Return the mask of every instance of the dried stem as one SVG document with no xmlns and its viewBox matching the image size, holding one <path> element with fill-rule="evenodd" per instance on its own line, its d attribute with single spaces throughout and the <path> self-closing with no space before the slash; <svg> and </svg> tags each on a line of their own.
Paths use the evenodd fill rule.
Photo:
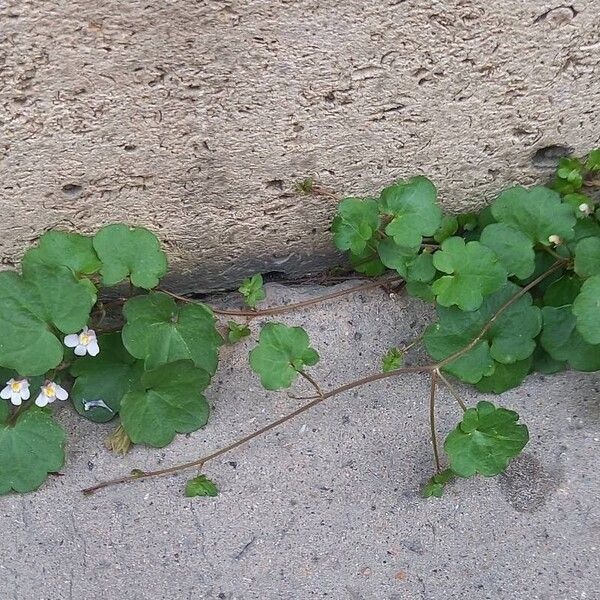
<svg viewBox="0 0 600 600">
<path fill-rule="evenodd" d="M 462 409 L 464 411 L 466 411 L 468 407 L 467 406 L 455 389 L 447 379 L 443 375 L 440 370 L 436 370 L 436 375 L 440 378 Z"/>
<path fill-rule="evenodd" d="M 430 398 L 429 407 L 430 427 L 431 439 L 435 461 L 436 469 L 438 473 L 441 471 L 441 465 L 440 461 L 437 437 L 435 422 L 435 405 L 436 393 L 437 375 L 438 371 L 435 368 L 431 373 L 431 377 Z"/>
<path fill-rule="evenodd" d="M 375 373 L 359 379 L 355 380 L 323 393 L 292 412 L 218 450 L 199 459 L 159 470 L 146 472 L 138 472 L 134 474 L 103 482 L 91 487 L 82 490 L 84 494 L 91 494 L 104 488 L 141 479 L 177 473 L 187 469 L 202 467 L 208 462 L 245 444 L 252 440 L 285 423 L 332 397 L 355 388 L 388 378 L 411 373 L 430 373 L 432 378 L 431 382 L 430 405 L 430 421 L 436 466 L 440 471 L 440 463 L 435 430 L 435 396 L 437 380 L 443 367 L 467 353 L 478 343 L 501 315 L 515 302 L 551 274 L 563 266 L 565 259 L 557 262 L 504 303 L 486 324 L 475 338 L 463 348 L 445 359 L 434 364 L 403 367 L 392 371 Z"/>
<path fill-rule="evenodd" d="M 319 385 L 313 377 L 307 373 L 303 371 L 298 371 L 299 375 L 301 376 L 313 386 L 317 393 L 319 397 L 323 397 L 323 393 Z"/>
<path fill-rule="evenodd" d="M 341 393 L 366 384 L 403 373 L 413 373 L 431 371 L 433 367 L 429 366 L 418 367 L 407 367 L 393 371 L 374 374 L 341 386 L 321 395 L 290 413 L 220 449 L 199 459 L 160 470 L 138 473 L 110 480 L 82 490 L 85 495 L 90 495 L 103 488 L 142 479 L 176 473 L 193 468 L 199 468 L 210 461 L 245 444 L 255 438 L 260 436 L 305 412 L 325 400 Z"/>
<path fill-rule="evenodd" d="M 373 289 L 394 281 L 400 282 L 399 276 L 395 275 L 391 277 L 381 278 L 377 280 L 362 284 L 321 296 L 298 302 L 284 305 L 255 310 L 233 309 L 223 309 L 211 307 L 214 313 L 220 315 L 246 317 L 254 318 L 264 316 L 272 316 L 296 310 L 358 292 Z M 198 301 L 174 293 L 164 289 L 159 290 L 177 300 L 188 303 L 198 303 Z"/>
</svg>

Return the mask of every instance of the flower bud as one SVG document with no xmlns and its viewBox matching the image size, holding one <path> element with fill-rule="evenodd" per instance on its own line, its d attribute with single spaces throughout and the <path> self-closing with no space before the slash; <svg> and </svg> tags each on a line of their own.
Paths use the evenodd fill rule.
<svg viewBox="0 0 600 600">
<path fill-rule="evenodd" d="M 556 245 L 560 245 L 562 242 L 562 240 L 559 235 L 553 234 L 548 237 L 548 240 L 551 244 Z"/>
</svg>

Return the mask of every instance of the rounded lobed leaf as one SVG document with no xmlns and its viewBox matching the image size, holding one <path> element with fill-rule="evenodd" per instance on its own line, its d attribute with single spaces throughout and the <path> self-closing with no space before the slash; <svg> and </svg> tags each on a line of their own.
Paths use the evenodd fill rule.
<svg viewBox="0 0 600 600">
<path fill-rule="evenodd" d="M 576 318 L 576 326 L 579 333 L 586 342 L 590 344 L 600 344 L 600 275 L 595 275 L 585 281 L 582 286 L 579 295 L 574 299 L 572 311 Z"/>
<path fill-rule="evenodd" d="M 49 231 L 40 237 L 37 246 L 30 249 L 26 252 L 22 260 L 22 269 L 25 274 L 31 269 L 40 265 L 50 266 L 67 267 L 76 275 L 88 275 L 96 272 L 101 268 L 101 263 L 93 247 L 92 238 L 80 234 L 61 231 Z"/>
<path fill-rule="evenodd" d="M 443 367 L 444 370 L 469 383 L 476 383 L 484 377 L 490 377 L 494 372 L 496 363 L 511 364 L 528 358 L 533 352 L 536 345 L 534 339 L 539 333 L 541 328 L 541 316 L 539 308 L 532 305 L 532 297 L 527 293 L 511 304 L 499 314 L 500 309 L 519 292 L 520 287 L 510 282 L 500 290 L 487 298 L 478 311 L 464 312 L 455 307 L 438 307 L 438 322 L 432 324 L 425 330 L 424 341 L 427 350 L 434 360 L 444 360 L 473 344 L 472 348 Z"/>
<path fill-rule="evenodd" d="M 582 283 L 580 278 L 571 274 L 566 274 L 551 283 L 547 288 L 543 297 L 543 304 L 547 306 L 562 306 L 572 304 L 579 293 Z"/>
<path fill-rule="evenodd" d="M 52 326 L 65 334 L 78 332 L 86 325 L 92 307 L 95 302 L 95 293 L 88 280 L 76 280 L 71 271 L 65 267 L 38 265 L 29 267 L 25 276 L 20 276 L 13 272 L 0 272 L 0 365 L 15 370 L 23 376 L 40 375 L 60 364 L 63 358 L 63 343 L 51 331 Z"/>
<path fill-rule="evenodd" d="M 543 328 L 540 338 L 540 342 L 544 350 L 556 361 L 567 361 L 572 368 L 587 372 L 600 370 L 600 344 L 592 344 L 585 340 L 576 327 L 577 319 L 572 310 L 572 305 L 557 307 L 546 307 L 542 308 L 543 322 Z"/>
<path fill-rule="evenodd" d="M 454 235 L 458 230 L 459 226 L 459 222 L 457 217 L 453 215 L 445 215 L 442 219 L 441 223 L 438 229 L 433 235 L 435 242 L 442 243 L 446 239 Z"/>
<path fill-rule="evenodd" d="M 581 277 L 586 278 L 595 275 L 600 275 L 600 237 L 587 237 L 578 242 L 575 251 L 574 271 Z"/>
<path fill-rule="evenodd" d="M 492 250 L 496 254 L 507 271 L 509 276 L 514 275 L 521 279 L 525 279 L 531 275 L 535 268 L 535 254 L 533 248 L 533 243 L 529 237 L 520 231 L 503 223 L 494 223 L 485 227 L 481 234 L 480 242 Z"/>
<path fill-rule="evenodd" d="M 320 360 L 317 352 L 309 346 L 310 341 L 308 335 L 302 327 L 289 327 L 280 323 L 268 323 L 262 329 L 259 336 L 259 343 L 250 353 L 250 366 L 260 377 L 263 387 L 269 390 L 276 390 L 290 387 L 295 380 L 299 371 L 303 370 L 305 366 L 313 366 Z"/>
<path fill-rule="evenodd" d="M 396 270 L 400 275 L 401 277 L 406 278 L 407 274 L 407 262 L 416 255 L 412 250 L 411 250 L 396 244 L 392 238 L 385 238 L 378 243 L 377 248 L 379 258 L 385 267 Z"/>
<path fill-rule="evenodd" d="M 507 275 L 506 268 L 502 265 L 494 252 L 479 242 L 473 241 L 466 243 L 459 237 L 451 237 L 443 242 L 440 250 L 433 255 L 433 264 L 438 270 L 448 274 L 436 280 L 432 286 L 432 290 L 436 297 L 438 303 L 447 307 L 455 305 L 464 311 L 473 311 L 480 307 L 483 301 L 484 297 L 498 290 L 506 283 Z"/>
<path fill-rule="evenodd" d="M 30 492 L 41 486 L 47 478 L 48 473 L 59 471 L 64 463 L 64 454 L 65 432 L 46 410 L 34 406 L 21 413 L 13 425 L 7 424 L 7 414 L 2 414 L 3 418 L 0 424 L 0 494 L 6 494 L 13 490 L 20 493 Z"/>
<path fill-rule="evenodd" d="M 494 369 L 492 374 L 488 376 L 484 376 L 480 381 L 475 384 L 478 390 L 482 392 L 499 394 L 511 389 L 519 386 L 529 374 L 533 360 L 532 356 L 523 360 L 510 364 L 503 364 L 494 360 Z"/>
<path fill-rule="evenodd" d="M 166 274 L 167 268 L 167 261 L 165 253 L 160 249 L 160 243 L 157 237 L 147 229 L 140 227 L 132 227 L 122 224 L 107 225 L 99 230 L 93 238 L 93 246 L 102 264 L 100 271 L 104 285 L 109 286 L 115 285 L 128 277 L 134 286 L 146 289 L 151 289 L 158 285 L 160 278 Z"/>
<path fill-rule="evenodd" d="M 350 253 L 350 261 L 355 271 L 366 275 L 370 277 L 378 276 L 386 272 L 386 268 L 377 255 L 377 252 L 368 247 L 361 253 L 359 254 Z"/>
<path fill-rule="evenodd" d="M 349 250 L 355 254 L 361 254 L 367 246 L 367 242 L 372 238 L 379 225 L 378 203 L 371 199 L 347 198 L 340 202 L 337 209 L 337 214 L 333 221 L 331 229 L 334 234 L 334 244 L 340 250 Z"/>
<path fill-rule="evenodd" d="M 468 409 L 463 415 L 463 419 L 454 430 L 449 433 L 443 446 L 448 456 L 452 471 L 462 477 L 470 477 L 476 474 L 487 476 L 494 476 L 505 470 L 510 460 L 519 454 L 528 442 L 529 437 L 527 426 L 517 423 L 519 416 L 516 412 L 502 408 L 497 408 L 490 402 L 480 401 L 475 408 Z"/>
<path fill-rule="evenodd" d="M 101 351 L 99 355 L 95 357 L 87 356 L 77 359 L 70 368 L 71 375 L 76 378 L 70 396 L 74 406 L 78 413 L 90 420 L 96 422 L 108 422 L 119 412 L 121 400 L 126 393 L 138 386 L 143 372 L 143 363 L 132 356 L 125 350 L 119 333 L 109 333 L 99 336 L 98 341 Z"/>
<path fill-rule="evenodd" d="M 201 391 L 209 385 L 210 375 L 202 369 L 195 367 L 191 361 L 178 361 L 163 365 L 154 370 L 143 372 L 139 389 L 134 389 L 125 394 L 121 401 L 121 422 L 132 442 L 145 444 L 155 447 L 164 447 L 172 441 L 177 433 L 189 433 L 205 425 L 209 415 L 209 406 Z"/>
<path fill-rule="evenodd" d="M 519 186 L 515 186 L 504 191 L 492 205 L 491 210 L 496 221 L 506 224 L 524 233 L 532 242 L 548 245 L 550 236 L 557 236 L 562 240 L 570 240 L 574 235 L 573 228 L 577 220 L 571 206 L 562 203 L 559 193 L 542 186 L 535 186 L 529 189 Z"/>
<path fill-rule="evenodd" d="M 396 244 L 414 251 L 419 249 L 423 236 L 433 236 L 439 228 L 442 221 L 442 212 L 437 202 L 437 190 L 431 181 L 425 177 L 418 176 L 412 178 L 407 182 L 400 182 L 386 188 L 381 193 L 379 203 L 381 212 L 393 218 L 385 228 L 385 233 L 393 238 Z"/>
<path fill-rule="evenodd" d="M 133 297 L 124 304 L 123 312 L 126 322 L 122 332 L 124 346 L 132 356 L 144 360 L 146 369 L 153 369 L 163 364 L 183 359 L 191 359 L 195 365 L 204 369 L 212 375 L 216 369 L 218 361 L 218 348 L 224 341 L 216 329 L 214 313 L 205 305 L 196 303 L 178 307 L 172 298 L 162 292 L 152 292 L 147 295 Z"/>
</svg>

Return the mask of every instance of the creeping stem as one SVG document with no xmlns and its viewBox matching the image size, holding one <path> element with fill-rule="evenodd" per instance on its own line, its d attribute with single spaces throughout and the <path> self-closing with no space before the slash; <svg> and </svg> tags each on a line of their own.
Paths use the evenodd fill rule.
<svg viewBox="0 0 600 600">
<path fill-rule="evenodd" d="M 350 390 L 381 380 L 402 375 L 418 373 L 427 373 L 431 374 L 430 409 L 430 423 L 434 455 L 438 472 L 441 468 L 435 426 L 435 396 L 438 377 L 445 384 L 464 410 L 467 408 L 441 373 L 442 368 L 470 351 L 483 337 L 498 319 L 511 305 L 550 275 L 565 265 L 566 260 L 559 260 L 543 273 L 521 289 L 501 306 L 472 341 L 463 348 L 437 363 L 424 365 L 409 366 L 386 372 L 378 372 L 347 383 L 323 393 L 320 386 L 314 380 L 310 383 L 317 390 L 318 395 L 305 404 L 284 416 L 214 452 L 192 461 L 153 471 L 141 472 L 106 481 L 82 490 L 84 494 L 92 494 L 104 488 L 141 479 L 177 473 L 192 468 L 200 468 L 210 461 L 229 452 L 282 425 L 330 398 Z M 304 303 L 297 303 L 295 308 L 308 305 Z M 310 382 L 306 373 L 301 372 L 302 376 Z M 374 283 L 369 287 L 377 287 L 381 282 Z M 289 309 L 290 305 L 278 308 Z M 252 316 L 258 313 L 253 311 Z"/>
<path fill-rule="evenodd" d="M 379 278 L 377 280 L 355 286 L 328 294 L 295 303 L 254 310 L 211 308 L 214 313 L 220 315 L 246 317 L 274 316 L 334 299 L 347 295 L 376 288 L 388 283 L 397 282 L 401 281 L 397 275 L 396 275 L 391 277 Z M 179 295 L 164 289 L 159 289 L 164 293 L 180 301 L 188 303 L 199 303 L 196 300 Z"/>
</svg>

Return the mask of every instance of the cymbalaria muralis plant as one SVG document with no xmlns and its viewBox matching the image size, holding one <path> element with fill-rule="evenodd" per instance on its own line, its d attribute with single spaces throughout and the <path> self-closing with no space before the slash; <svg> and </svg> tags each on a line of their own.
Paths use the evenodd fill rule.
<svg viewBox="0 0 600 600">
<path fill-rule="evenodd" d="M 217 317 L 228 318 L 224 335 L 230 344 L 250 335 L 249 319 L 256 316 L 272 316 L 356 291 L 403 280 L 407 293 L 437 306 L 437 318 L 412 345 L 422 344 L 432 360 L 423 365 L 402 366 L 408 348 L 391 348 L 374 374 L 328 390 L 308 370 L 322 359 L 303 328 L 272 321 L 261 328 L 258 344 L 250 351 L 250 365 L 267 390 L 288 389 L 300 375 L 315 389 L 307 403 L 259 430 L 194 461 L 150 472 L 135 469 L 131 474 L 87 488 L 86 493 L 129 481 L 198 468 L 340 393 L 382 379 L 420 372 L 431 381 L 427 406 L 436 472 L 423 488 L 423 496 L 441 496 L 447 483 L 455 478 L 499 475 L 528 442 L 529 432 L 517 413 L 484 400 L 469 408 L 451 383 L 453 378 L 474 385 L 479 391 L 498 394 L 519 385 L 530 372 L 555 373 L 568 367 L 582 371 L 600 371 L 600 210 L 595 199 L 600 183 L 600 150 L 594 150 L 584 159 L 562 158 L 551 186 L 510 187 L 478 214 L 445 215 L 438 203 L 435 185 L 423 176 L 398 181 L 373 198 L 343 198 L 331 227 L 336 248 L 348 253 L 353 270 L 375 281 L 292 305 L 256 309 L 265 296 L 260 274 L 245 280 L 240 289 L 249 309 L 217 309 L 157 287 L 167 271 L 167 260 L 157 238 L 147 229 L 119 224 L 105 226 L 92 237 L 59 231 L 48 231 L 23 257 L 20 272 L 0 271 L 0 493 L 33 491 L 64 464 L 65 432 L 52 416 L 53 405 L 68 399 L 82 416 L 95 422 L 119 421 L 108 445 L 124 453 L 132 443 L 158 447 L 168 445 L 177 434 L 194 431 L 206 424 L 210 409 L 203 394 L 217 368 L 222 337 Z M 438 445 L 435 421 L 436 389 L 442 384 L 456 400 L 461 419 L 443 442 L 444 458 Z M 216 496 L 217 486 L 201 473 L 186 484 L 186 496 Z M 308 179 L 298 187 L 299 193 L 315 193 Z M 129 294 L 122 298 L 123 282 L 129 282 Z"/>
</svg>

